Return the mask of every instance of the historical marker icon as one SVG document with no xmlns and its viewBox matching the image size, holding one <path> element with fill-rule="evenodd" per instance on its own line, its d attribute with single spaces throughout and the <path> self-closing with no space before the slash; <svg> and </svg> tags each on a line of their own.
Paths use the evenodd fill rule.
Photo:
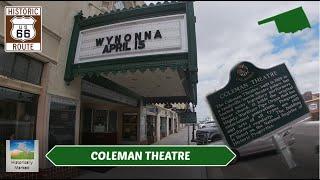
<svg viewBox="0 0 320 180">
<path fill-rule="evenodd" d="M 39 6 L 6 6 L 5 9 L 5 52 L 41 52 L 42 48 L 42 8 Z"/>
<path fill-rule="evenodd" d="M 38 140 L 6 140 L 6 172 L 39 172 L 39 151 Z"/>
</svg>

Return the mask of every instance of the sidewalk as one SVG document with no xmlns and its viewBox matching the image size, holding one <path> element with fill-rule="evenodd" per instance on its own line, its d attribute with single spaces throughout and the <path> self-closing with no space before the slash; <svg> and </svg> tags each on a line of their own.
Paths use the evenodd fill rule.
<svg viewBox="0 0 320 180">
<path fill-rule="evenodd" d="M 166 137 L 155 143 L 153 144 L 158 145 L 188 145 L 188 127 L 186 127 L 182 129 L 177 133 L 172 134 L 167 137 Z M 196 144 L 195 142 L 191 142 L 192 136 L 192 127 L 191 125 L 189 130 L 190 136 L 189 134 L 190 141 L 189 139 L 190 145 L 194 145 Z"/>
<path fill-rule="evenodd" d="M 81 175 L 74 179 L 156 179 L 154 178 L 161 179 L 207 179 L 206 173 L 206 169 L 203 167 L 116 167 L 104 173 L 99 173 L 91 171 L 82 171 Z M 188 144 L 187 141 L 187 127 L 182 129 L 177 133 L 172 134 L 169 136 L 164 138 L 155 144 L 160 145 L 160 144 L 169 145 L 184 145 Z M 190 141 L 192 137 L 192 127 L 190 127 Z M 191 142 L 190 144 L 196 144 Z"/>
</svg>

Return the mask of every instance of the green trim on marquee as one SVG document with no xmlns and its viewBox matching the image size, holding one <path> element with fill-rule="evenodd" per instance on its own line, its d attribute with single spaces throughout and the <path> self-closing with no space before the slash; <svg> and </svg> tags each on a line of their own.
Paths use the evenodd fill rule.
<svg viewBox="0 0 320 180">
<path fill-rule="evenodd" d="M 161 99 L 171 103 L 190 102 L 197 105 L 197 87 L 198 77 L 197 73 L 198 69 L 197 64 L 197 54 L 195 28 L 195 20 L 193 2 L 178 2 L 174 1 L 170 2 L 166 1 L 164 3 L 150 4 L 149 6 L 145 5 L 139 7 L 113 11 L 102 14 L 87 17 L 86 19 L 80 11 L 75 17 L 74 25 L 70 42 L 64 79 L 68 83 L 73 80 L 75 76 L 88 76 L 98 75 L 101 73 L 120 73 L 140 71 L 143 72 L 147 70 L 155 71 L 157 69 L 163 71 L 168 68 L 176 70 L 183 70 L 186 74 L 184 86 L 187 96 L 186 98 L 169 97 L 157 98 L 155 99 Z M 186 13 L 188 40 L 188 53 L 177 53 L 136 57 L 124 58 L 105 61 L 100 61 L 77 64 L 74 64 L 74 60 L 75 56 L 79 33 L 82 30 L 88 29 L 101 26 L 123 22 L 140 19 L 185 13 Z"/>
</svg>

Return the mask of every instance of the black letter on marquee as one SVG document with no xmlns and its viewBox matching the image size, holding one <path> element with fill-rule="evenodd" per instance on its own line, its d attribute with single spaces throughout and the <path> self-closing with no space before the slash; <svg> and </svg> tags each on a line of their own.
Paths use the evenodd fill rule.
<svg viewBox="0 0 320 180">
<path fill-rule="evenodd" d="M 151 39 L 151 31 L 146 31 L 145 33 L 144 40 Z"/>
<path fill-rule="evenodd" d="M 123 49 L 124 51 L 128 51 L 132 49 L 129 47 L 128 46 L 128 42 L 127 42 L 125 43 L 124 44 Z"/>
<path fill-rule="evenodd" d="M 122 44 L 116 44 L 116 52 L 121 51 L 123 50 L 120 48 L 122 48 Z"/>
<path fill-rule="evenodd" d="M 143 40 L 138 42 L 140 43 L 139 44 L 138 49 L 144 49 L 145 47 L 145 41 Z"/>
<path fill-rule="evenodd" d="M 127 42 L 131 40 L 131 34 L 126 34 L 124 38 L 125 41 Z"/>
<path fill-rule="evenodd" d="M 104 39 L 105 38 L 98 38 L 100 39 L 96 39 L 96 46 L 102 46 Z"/>
<path fill-rule="evenodd" d="M 115 36 L 115 44 L 120 44 L 121 42 L 121 35 L 117 35 L 119 36 Z"/>
<path fill-rule="evenodd" d="M 107 53 L 109 53 L 108 46 L 109 45 L 105 45 L 104 49 L 102 53 L 102 54 Z"/>
<path fill-rule="evenodd" d="M 141 38 L 141 32 L 137 33 L 135 33 L 135 41 L 139 40 L 140 42 Z"/>
<path fill-rule="evenodd" d="M 110 52 L 116 48 L 116 44 L 111 44 L 110 47 L 109 53 Z"/>
<path fill-rule="evenodd" d="M 112 39 L 113 39 L 113 36 L 109 37 L 106 37 L 106 38 L 108 42 L 108 44 L 110 44 Z"/>
<path fill-rule="evenodd" d="M 162 38 L 161 34 L 159 30 L 157 30 L 155 35 L 154 38 L 154 39 L 158 38 Z"/>
</svg>

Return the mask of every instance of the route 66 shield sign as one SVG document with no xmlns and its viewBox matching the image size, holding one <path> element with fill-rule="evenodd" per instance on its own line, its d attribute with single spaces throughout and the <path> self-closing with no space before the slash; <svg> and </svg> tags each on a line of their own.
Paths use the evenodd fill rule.
<svg viewBox="0 0 320 180">
<path fill-rule="evenodd" d="M 31 40 L 35 37 L 36 33 L 34 26 L 36 20 L 32 17 L 15 17 L 11 19 L 12 27 L 11 31 L 10 32 L 11 37 L 16 40 L 20 40 L 23 42 L 27 40 Z"/>
<path fill-rule="evenodd" d="M 42 52 L 42 6 L 5 6 L 5 17 L 4 30 L 5 34 L 4 38 L 5 52 Z"/>
</svg>

